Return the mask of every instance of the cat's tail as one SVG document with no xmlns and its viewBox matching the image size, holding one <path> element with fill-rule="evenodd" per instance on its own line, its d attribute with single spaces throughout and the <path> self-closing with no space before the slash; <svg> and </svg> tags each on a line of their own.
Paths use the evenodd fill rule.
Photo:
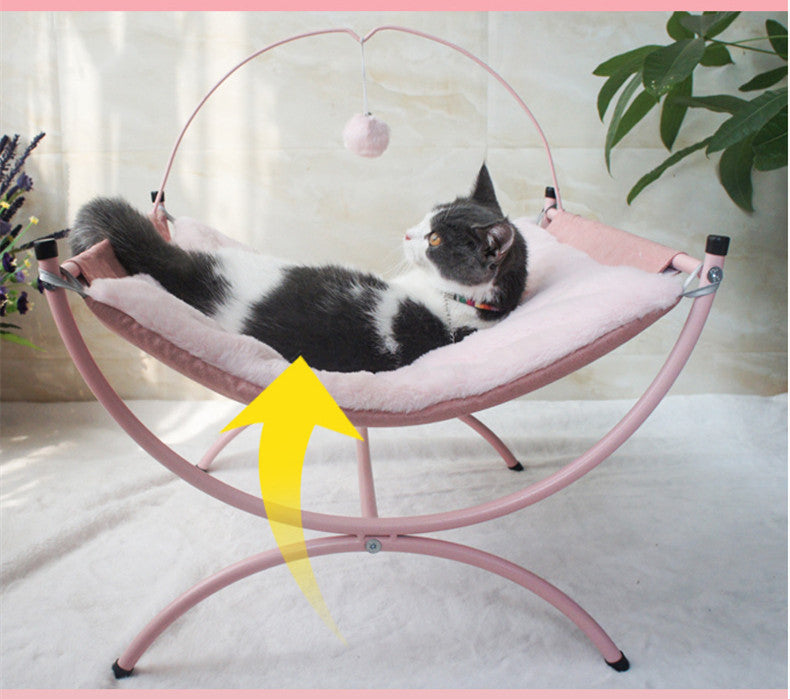
<svg viewBox="0 0 790 699">
<path fill-rule="evenodd" d="M 109 240 L 117 259 L 129 274 L 151 273 L 151 261 L 172 254 L 171 250 L 174 246 L 169 245 L 156 230 L 151 221 L 125 201 L 119 198 L 96 198 L 81 208 L 76 217 L 69 236 L 72 254 L 76 255 L 105 239 Z"/>
<path fill-rule="evenodd" d="M 109 240 L 116 258 L 130 275 L 143 273 L 151 276 L 172 294 L 209 315 L 226 299 L 229 283 L 222 274 L 217 260 L 212 254 L 196 251 L 187 251 L 163 239 L 149 219 L 122 199 L 97 198 L 82 207 L 76 217 L 70 233 L 71 251 L 76 255 L 104 240 Z"/>
</svg>

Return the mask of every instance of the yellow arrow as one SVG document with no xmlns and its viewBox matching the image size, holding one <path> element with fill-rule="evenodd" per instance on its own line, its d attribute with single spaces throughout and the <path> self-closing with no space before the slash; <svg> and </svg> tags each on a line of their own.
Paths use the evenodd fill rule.
<svg viewBox="0 0 790 699">
<path fill-rule="evenodd" d="M 222 431 L 227 431 L 242 426 L 263 423 L 259 452 L 259 473 L 262 497 L 275 539 L 286 563 L 305 596 L 325 623 L 344 642 L 322 596 L 308 558 L 301 518 L 301 481 L 303 462 L 310 437 L 316 425 L 359 439 L 363 439 L 302 357 L 299 357 L 233 420 Z"/>
</svg>

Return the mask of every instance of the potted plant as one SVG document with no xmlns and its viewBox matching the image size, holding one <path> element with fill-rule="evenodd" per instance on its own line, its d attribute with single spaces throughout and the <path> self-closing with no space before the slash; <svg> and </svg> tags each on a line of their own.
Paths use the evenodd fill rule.
<svg viewBox="0 0 790 699">
<path fill-rule="evenodd" d="M 0 340 L 13 342 L 38 349 L 33 343 L 19 334 L 20 326 L 6 320 L 15 315 L 25 315 L 32 306 L 31 293 L 33 289 L 41 290 L 38 280 L 32 274 L 32 257 L 28 246 L 20 246 L 19 241 L 31 227 L 38 223 L 36 216 L 29 216 L 24 223 L 17 223 L 18 215 L 25 202 L 25 194 L 33 189 L 33 181 L 23 170 L 25 161 L 45 134 L 41 132 L 17 158 L 20 136 L 3 136 L 0 140 L 0 255 L 2 259 L 2 270 L 0 274 Z"/>
<path fill-rule="evenodd" d="M 602 122 L 612 105 L 604 148 L 606 167 L 611 172 L 611 150 L 649 113 L 660 105 L 660 139 L 671 155 L 637 181 L 626 197 L 629 205 L 642 190 L 683 159 L 703 151 L 708 157 L 720 154 L 717 167 L 720 182 L 733 202 L 746 211 L 753 211 L 752 172 L 780 169 L 787 166 L 787 87 L 779 85 L 787 79 L 787 28 L 775 20 L 765 21 L 765 36 L 724 41 L 720 36 L 739 16 L 740 12 L 673 12 L 665 28 L 673 42 L 665 45 L 646 45 L 618 55 L 600 64 L 593 73 L 606 79 L 598 94 L 597 107 Z M 734 64 L 733 50 L 757 52 L 770 55 L 776 65 L 755 75 L 734 92 L 706 95 L 695 94 L 694 76 L 697 71 Z M 716 118 L 709 136 L 679 150 L 674 147 L 688 109 L 703 109 L 712 113 L 728 115 L 723 122 Z"/>
</svg>

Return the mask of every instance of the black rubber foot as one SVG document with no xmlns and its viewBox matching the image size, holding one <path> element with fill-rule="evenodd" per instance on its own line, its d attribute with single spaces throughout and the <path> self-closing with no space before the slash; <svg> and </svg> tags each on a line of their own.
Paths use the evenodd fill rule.
<svg viewBox="0 0 790 699">
<path fill-rule="evenodd" d="M 630 663 L 624 654 L 621 653 L 621 657 L 616 661 L 612 662 L 606 661 L 609 666 L 618 672 L 623 672 L 627 671 L 630 667 Z"/>
<path fill-rule="evenodd" d="M 128 670 L 124 669 L 118 663 L 118 659 L 113 663 L 112 669 L 116 679 L 120 679 L 128 677 L 132 675 L 134 670 L 133 668 Z"/>
<path fill-rule="evenodd" d="M 518 472 L 523 471 L 524 469 L 523 465 L 519 462 L 517 462 L 517 463 L 513 465 L 508 467 L 510 470 Z"/>
</svg>

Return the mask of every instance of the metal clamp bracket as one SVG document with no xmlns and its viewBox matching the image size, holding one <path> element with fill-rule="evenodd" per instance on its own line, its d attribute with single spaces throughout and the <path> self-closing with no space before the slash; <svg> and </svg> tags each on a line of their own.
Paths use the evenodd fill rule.
<svg viewBox="0 0 790 699">
<path fill-rule="evenodd" d="M 44 288 L 51 291 L 60 288 L 72 291 L 78 293 L 81 297 L 85 298 L 89 295 L 85 292 L 85 286 L 77 280 L 72 274 L 61 267 L 60 272 L 62 276 L 55 275 L 43 269 L 39 270 L 39 278 Z"/>
<path fill-rule="evenodd" d="M 714 293 L 717 291 L 723 279 L 723 270 L 719 267 L 713 267 L 708 271 L 707 278 L 710 284 L 692 290 L 684 291 L 680 297 L 696 298 Z M 696 271 L 689 279 L 686 284 L 696 275 Z"/>
</svg>

